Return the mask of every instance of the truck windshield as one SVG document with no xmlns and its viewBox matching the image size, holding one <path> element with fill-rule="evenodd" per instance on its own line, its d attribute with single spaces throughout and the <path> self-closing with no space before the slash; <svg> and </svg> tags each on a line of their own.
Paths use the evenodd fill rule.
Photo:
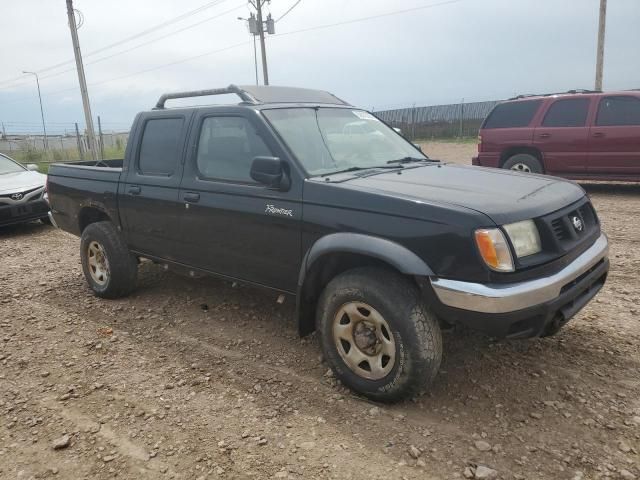
<svg viewBox="0 0 640 480">
<path fill-rule="evenodd" d="M 408 160 L 428 160 L 428 158 L 406 140 L 371 114 L 362 110 L 338 108 L 286 108 L 282 109 L 262 110 L 264 114 L 311 176 L 324 175 L 336 172 L 382 167 L 389 168 L 389 162 L 399 164 Z"/>
<path fill-rule="evenodd" d="M 11 173 L 22 172 L 25 170 L 23 167 L 6 157 L 0 154 L 0 175 L 5 174 Z"/>
</svg>

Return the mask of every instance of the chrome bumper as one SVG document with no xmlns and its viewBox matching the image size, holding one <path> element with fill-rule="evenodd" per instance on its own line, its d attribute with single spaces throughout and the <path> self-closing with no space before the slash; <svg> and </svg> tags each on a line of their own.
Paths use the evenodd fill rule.
<svg viewBox="0 0 640 480">
<path fill-rule="evenodd" d="M 562 287 L 579 277 L 590 269 L 604 258 L 608 257 L 608 241 L 604 232 L 592 246 L 562 270 L 553 275 L 529 281 L 511 284 L 483 284 L 435 278 L 431 278 L 431 285 L 440 302 L 448 306 L 471 311 L 485 313 L 507 313 L 531 307 L 551 301 L 560 295 Z"/>
<path fill-rule="evenodd" d="M 55 221 L 51 211 L 48 212 L 48 217 L 53 227 L 58 228 L 59 228 Z"/>
</svg>

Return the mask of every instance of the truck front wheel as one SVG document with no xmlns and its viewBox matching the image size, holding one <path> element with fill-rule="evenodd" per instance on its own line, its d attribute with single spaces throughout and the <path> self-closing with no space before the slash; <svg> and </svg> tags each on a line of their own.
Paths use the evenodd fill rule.
<svg viewBox="0 0 640 480">
<path fill-rule="evenodd" d="M 438 320 L 423 302 L 416 286 L 395 272 L 382 269 L 365 267 L 347 271 L 334 278 L 325 288 L 318 303 L 317 320 L 324 356 L 336 376 L 343 384 L 373 400 L 390 402 L 409 397 L 426 388 L 433 380 L 438 372 L 442 355 L 442 340 Z"/>
<path fill-rule="evenodd" d="M 135 257 L 130 253 L 124 240 L 113 224 L 107 221 L 89 224 L 82 233 L 80 250 L 82 267 L 87 282 L 96 295 L 105 298 L 119 298 L 127 295 L 135 288 L 137 275 L 137 263 Z"/>
</svg>

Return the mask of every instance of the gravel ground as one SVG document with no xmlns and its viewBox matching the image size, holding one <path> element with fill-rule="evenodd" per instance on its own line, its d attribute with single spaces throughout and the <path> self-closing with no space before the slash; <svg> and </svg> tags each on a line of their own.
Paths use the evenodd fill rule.
<svg viewBox="0 0 640 480">
<path fill-rule="evenodd" d="M 443 366 L 431 392 L 395 406 L 375 405 L 338 386 L 321 360 L 316 338 L 297 338 L 292 298 L 280 306 L 271 293 L 210 278 L 190 279 L 171 274 L 148 262 L 141 266 L 138 289 L 130 298 L 114 301 L 96 299 L 87 289 L 79 266 L 78 239 L 38 223 L 0 230 L 0 479 L 60 478 L 65 479 L 212 479 L 321 478 L 354 479 L 456 479 L 460 478 L 553 479 L 640 478 L 640 339 L 639 312 L 640 226 L 635 220 L 640 207 L 640 185 L 588 185 L 588 189 L 611 241 L 612 270 L 606 287 L 594 301 L 554 338 L 499 342 L 470 332 L 445 333 Z M 468 163 L 475 145 L 427 144 L 424 149 L 434 157 Z"/>
</svg>

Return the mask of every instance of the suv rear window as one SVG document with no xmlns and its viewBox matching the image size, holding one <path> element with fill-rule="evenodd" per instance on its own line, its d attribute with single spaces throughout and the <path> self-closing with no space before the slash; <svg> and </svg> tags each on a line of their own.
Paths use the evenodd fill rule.
<svg viewBox="0 0 640 480">
<path fill-rule="evenodd" d="M 613 97 L 604 97 L 600 102 L 596 121 L 596 125 L 601 126 L 630 125 L 640 125 L 640 98 L 629 96 L 615 96 Z"/>
<path fill-rule="evenodd" d="M 503 128 L 524 127 L 528 126 L 537 110 L 542 102 L 541 100 L 532 100 L 528 101 L 520 101 L 503 103 L 496 106 L 489 115 L 482 128 Z"/>
<path fill-rule="evenodd" d="M 549 108 L 542 123 L 542 126 L 549 127 L 580 127 L 585 125 L 587 116 L 589 109 L 590 99 L 586 98 L 579 98 L 577 99 L 564 99 L 555 101 Z"/>
</svg>

